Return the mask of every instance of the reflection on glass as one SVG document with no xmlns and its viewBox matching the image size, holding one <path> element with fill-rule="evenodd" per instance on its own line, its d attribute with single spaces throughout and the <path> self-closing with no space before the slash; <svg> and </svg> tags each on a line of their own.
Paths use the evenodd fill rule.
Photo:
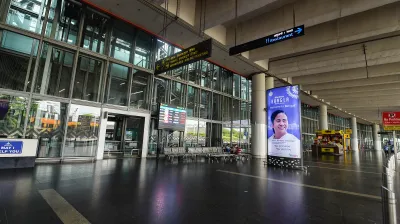
<svg viewBox="0 0 400 224">
<path fill-rule="evenodd" d="M 211 139 L 211 146 L 214 147 L 221 147 L 222 145 L 222 124 L 213 123 L 211 127 L 212 129 L 211 134 L 212 132 Z"/>
<path fill-rule="evenodd" d="M 171 98 L 170 102 L 172 105 L 184 107 L 184 92 L 186 85 L 183 84 L 178 82 L 172 81 L 171 84 Z"/>
<path fill-rule="evenodd" d="M 247 100 L 248 98 L 248 84 L 249 84 L 247 79 L 243 77 L 241 77 L 241 99 Z"/>
<path fill-rule="evenodd" d="M 212 86 L 211 88 L 218 91 L 221 91 L 220 78 L 219 71 L 220 73 L 220 67 L 216 66 L 213 66 L 212 75 L 213 73 L 212 80 Z"/>
<path fill-rule="evenodd" d="M 52 2 L 54 3 L 57 2 L 54 10 L 54 14 L 50 13 L 48 24 L 49 25 L 46 29 L 46 35 L 57 40 L 71 44 L 76 44 L 79 27 L 80 20 L 81 16 L 82 8 L 81 6 L 70 1 L 63 1 L 60 0 Z"/>
<path fill-rule="evenodd" d="M 68 123 L 66 143 L 64 149 L 63 156 L 68 157 L 91 157 L 95 155 L 97 149 L 98 143 L 98 138 L 100 115 L 100 108 L 71 104 L 71 105 L 68 117 Z"/>
<path fill-rule="evenodd" d="M 217 94 L 213 94 L 213 98 L 212 115 L 212 119 L 215 120 L 221 120 L 222 118 L 222 108 L 221 110 L 222 104 L 222 100 L 221 100 L 223 96 Z"/>
<path fill-rule="evenodd" d="M 220 74 L 222 87 L 222 92 L 232 95 L 232 89 L 233 85 L 232 80 L 232 73 L 226 70 L 227 69 L 222 69 L 221 76 Z"/>
<path fill-rule="evenodd" d="M 148 92 L 149 80 L 150 74 L 137 70 L 133 75 L 132 79 L 132 83 L 130 99 L 130 107 L 135 108 L 147 109 L 148 108 L 148 104 L 147 100 Z"/>
<path fill-rule="evenodd" d="M 65 128 L 64 128 L 66 117 L 66 112 L 67 104 L 59 102 L 40 100 L 32 99 L 31 107 L 29 110 L 29 119 L 27 129 L 26 137 L 29 138 L 39 139 L 39 144 L 38 157 L 60 157 L 61 150 Z"/>
<path fill-rule="evenodd" d="M 235 125 L 232 127 L 240 127 L 240 116 L 241 108 L 240 101 L 238 100 L 233 99 L 232 114 L 233 125 Z"/>
<path fill-rule="evenodd" d="M 241 77 L 239 75 L 235 74 L 233 76 L 233 96 L 238 97 L 240 97 L 240 94 L 241 90 L 240 92 L 241 82 Z"/>
<path fill-rule="evenodd" d="M 188 67 L 188 79 L 189 83 L 196 84 L 198 83 L 198 74 L 197 76 L 198 68 L 199 64 L 200 66 L 199 62 L 194 62 L 196 63 L 189 64 Z"/>
<path fill-rule="evenodd" d="M 128 79 L 129 69 L 129 68 L 118 64 L 112 63 L 110 65 L 108 82 L 107 87 L 108 85 L 108 94 L 104 95 L 106 96 L 105 103 L 113 104 L 117 105 L 126 106 L 127 104 Z"/>
<path fill-rule="evenodd" d="M 173 50 L 173 46 L 161 40 L 157 39 L 156 50 L 156 60 L 159 60 L 167 57 L 172 54 Z"/>
<path fill-rule="evenodd" d="M 222 107 L 221 105 L 222 111 L 222 120 L 225 121 L 230 121 L 231 119 L 232 102 L 232 99 L 228 97 L 221 96 L 222 100 Z"/>
<path fill-rule="evenodd" d="M 199 121 L 198 132 L 198 142 L 199 146 L 206 147 L 210 146 L 209 145 L 209 142 L 211 133 L 211 129 L 207 126 L 211 126 L 209 125 L 211 124 L 204 121 Z"/>
<path fill-rule="evenodd" d="M 208 91 L 204 90 L 201 91 L 201 96 L 200 113 L 200 117 L 206 119 L 212 119 L 212 100 L 211 102 L 212 97 L 212 93 Z"/>
<path fill-rule="evenodd" d="M 136 38 L 135 54 L 134 61 L 134 65 L 149 69 L 151 68 L 151 61 L 152 41 L 152 37 L 148 34 L 140 30 L 138 30 Z"/>
<path fill-rule="evenodd" d="M 198 112 L 199 98 L 199 89 L 196 88 L 191 86 L 188 86 L 188 91 L 187 112 L 187 116 L 192 117 L 197 117 L 199 116 Z"/>
<path fill-rule="evenodd" d="M 69 52 L 58 49 L 50 45 L 46 44 L 43 47 L 39 65 L 39 70 L 37 75 L 36 84 L 34 91 L 37 93 L 57 96 L 62 97 L 69 97 L 70 84 L 72 73 L 72 66 L 73 62 L 74 54 Z"/>
<path fill-rule="evenodd" d="M 210 88 L 213 78 L 212 68 L 213 66 L 209 62 L 205 61 L 200 61 L 202 62 L 201 65 L 200 75 L 201 77 L 201 86 Z"/>
<path fill-rule="evenodd" d="M 104 47 L 109 19 L 105 18 L 97 13 L 91 10 L 87 10 L 86 12 L 85 23 L 83 29 L 83 36 L 81 46 L 84 48 L 89 49 L 95 52 L 102 54 L 104 53 Z"/>
<path fill-rule="evenodd" d="M 23 134 L 24 125 L 27 103 L 27 99 L 23 97 L 18 97 L 2 94 L 0 94 L 0 138 L 22 138 Z"/>
<path fill-rule="evenodd" d="M 129 25 L 121 21 L 114 21 L 111 42 L 111 49 L 110 53 L 111 57 L 113 57 L 119 60 L 132 63 L 132 59 L 131 55 L 132 49 L 132 45 L 134 38 L 134 29 Z"/>
<path fill-rule="evenodd" d="M 7 31 L 0 31 L 2 35 L 0 51 L 0 64 L 3 66 L 0 66 L 0 86 L 1 88 L 17 90 L 22 91 L 30 91 L 31 77 L 33 73 L 36 57 L 38 41 L 34 39 L 14 33 Z"/>
<path fill-rule="evenodd" d="M 6 22 L 10 25 L 33 32 L 39 33 L 43 22 L 42 16 L 44 16 L 45 6 L 45 0 L 28 0 L 24 1 L 16 0 L 12 0 L 8 13 Z"/>
<path fill-rule="evenodd" d="M 222 135 L 223 143 L 224 147 L 226 145 L 231 145 L 231 129 L 232 128 L 228 127 L 225 126 L 229 126 L 229 124 L 225 124 L 222 130 Z"/>
<path fill-rule="evenodd" d="M 102 67 L 102 62 L 97 60 L 92 59 L 87 57 L 80 56 L 78 60 L 78 68 L 75 77 L 74 89 L 73 94 L 73 98 L 92 101 L 99 102 L 100 98 L 101 79 L 102 79 L 101 73 Z"/>
<path fill-rule="evenodd" d="M 168 88 L 168 80 L 167 80 L 160 78 L 155 78 L 154 81 L 154 89 L 153 96 L 154 98 L 153 102 L 158 103 L 166 103 L 166 91 Z"/>
</svg>

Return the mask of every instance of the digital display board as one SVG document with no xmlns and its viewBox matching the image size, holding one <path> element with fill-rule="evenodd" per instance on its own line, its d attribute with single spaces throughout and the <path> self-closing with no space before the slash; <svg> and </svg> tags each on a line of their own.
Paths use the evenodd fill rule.
<svg viewBox="0 0 400 224">
<path fill-rule="evenodd" d="M 156 75 L 175 69 L 180 67 L 206 58 L 211 57 L 212 49 L 212 38 L 207 40 L 200 43 L 185 49 L 177 53 L 165 58 L 155 62 L 155 75 Z"/>
<path fill-rule="evenodd" d="M 294 168 L 302 166 L 301 133 L 301 103 L 299 95 L 299 86 L 295 85 L 296 86 L 285 86 L 267 90 L 267 118 L 268 124 L 267 129 L 268 149 L 268 164 L 273 165 Z"/>
<path fill-rule="evenodd" d="M 304 30 L 304 25 L 300 25 L 302 26 L 297 26 L 290 29 L 285 30 L 268 36 L 251 41 L 237 46 L 233 47 L 229 49 L 229 54 L 230 56 L 238 54 L 244 52 L 256 49 L 262 47 L 266 46 L 283 41 L 305 35 Z"/>
<path fill-rule="evenodd" d="M 165 104 L 160 104 L 159 111 L 159 116 L 158 129 L 167 129 L 177 131 L 183 131 L 185 130 L 186 118 L 187 114 L 186 109 L 181 107 L 177 107 Z"/>
</svg>

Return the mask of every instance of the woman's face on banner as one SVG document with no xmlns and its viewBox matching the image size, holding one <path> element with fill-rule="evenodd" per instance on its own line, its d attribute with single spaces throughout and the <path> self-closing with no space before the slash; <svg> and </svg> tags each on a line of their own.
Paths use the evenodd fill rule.
<svg viewBox="0 0 400 224">
<path fill-rule="evenodd" d="M 275 118 L 275 119 L 273 123 L 273 127 L 276 135 L 277 134 L 282 134 L 280 135 L 286 134 L 288 125 L 288 120 L 286 114 L 282 113 L 279 113 Z"/>
</svg>

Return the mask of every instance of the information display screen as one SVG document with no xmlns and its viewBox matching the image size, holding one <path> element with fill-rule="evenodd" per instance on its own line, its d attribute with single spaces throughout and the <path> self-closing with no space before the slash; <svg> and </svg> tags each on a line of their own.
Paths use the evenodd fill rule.
<svg viewBox="0 0 400 224">
<path fill-rule="evenodd" d="M 300 167 L 301 165 L 302 152 L 301 147 L 301 113 L 300 115 L 301 104 L 299 96 L 299 86 L 285 86 L 267 90 L 267 103 L 268 107 L 267 111 L 268 128 L 267 126 L 268 152 L 268 164 L 287 167 Z"/>
<path fill-rule="evenodd" d="M 187 113 L 185 108 L 173 106 L 165 104 L 160 104 L 159 111 L 159 116 L 158 129 L 167 129 L 177 131 L 184 131 L 185 129 L 186 119 Z"/>
</svg>

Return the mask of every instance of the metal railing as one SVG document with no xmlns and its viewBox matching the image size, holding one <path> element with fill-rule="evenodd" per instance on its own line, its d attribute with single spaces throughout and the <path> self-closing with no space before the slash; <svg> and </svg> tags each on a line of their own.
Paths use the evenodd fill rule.
<svg viewBox="0 0 400 224">
<path fill-rule="evenodd" d="M 394 183 L 394 179 L 397 172 L 396 170 L 397 166 L 397 149 L 394 154 L 391 154 L 390 151 L 386 154 L 384 150 L 382 150 L 384 158 L 387 158 L 383 164 L 382 179 L 381 194 L 382 198 L 382 202 L 383 224 L 397 224 L 397 218 L 396 203 L 397 205 L 396 196 L 394 190 L 395 188 Z"/>
</svg>

